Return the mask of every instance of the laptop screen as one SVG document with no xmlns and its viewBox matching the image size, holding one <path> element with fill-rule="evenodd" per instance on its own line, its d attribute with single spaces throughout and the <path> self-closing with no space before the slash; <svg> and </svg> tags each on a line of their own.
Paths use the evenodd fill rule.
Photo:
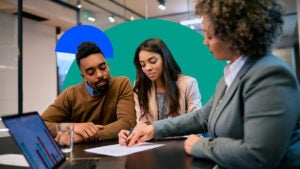
<svg viewBox="0 0 300 169">
<path fill-rule="evenodd" d="M 2 117 L 2 120 L 7 128 L 8 128 L 11 135 L 32 168 L 37 169 L 52 168 L 56 167 L 65 160 L 65 156 L 59 148 L 48 129 L 41 118 L 37 112 L 30 113 L 25 113 L 21 115 L 17 115 L 9 116 Z"/>
</svg>

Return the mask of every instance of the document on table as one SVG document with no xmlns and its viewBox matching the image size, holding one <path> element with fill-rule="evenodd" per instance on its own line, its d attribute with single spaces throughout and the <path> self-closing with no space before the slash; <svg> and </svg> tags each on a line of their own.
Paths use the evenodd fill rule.
<svg viewBox="0 0 300 169">
<path fill-rule="evenodd" d="M 22 154 L 4 154 L 0 155 L 0 164 L 5 165 L 19 166 L 22 167 L 29 167 L 29 165 L 25 158 Z"/>
<path fill-rule="evenodd" d="M 138 152 L 147 150 L 156 148 L 165 145 L 163 144 L 158 144 L 146 142 L 142 142 L 144 143 L 140 143 L 131 147 L 123 146 L 121 146 L 118 144 L 111 145 L 99 147 L 87 149 L 84 151 L 88 152 L 105 155 L 112 156 L 116 157 L 123 156 Z"/>
</svg>

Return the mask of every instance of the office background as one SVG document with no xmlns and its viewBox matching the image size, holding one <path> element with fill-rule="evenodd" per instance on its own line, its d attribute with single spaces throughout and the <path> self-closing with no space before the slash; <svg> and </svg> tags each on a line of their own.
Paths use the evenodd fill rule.
<svg viewBox="0 0 300 169">
<path fill-rule="evenodd" d="M 93 25 L 105 31 L 113 26 L 126 22 L 131 22 L 132 16 L 136 19 L 151 18 L 167 20 L 178 22 L 185 20 L 192 20 L 196 18 L 193 14 L 193 8 L 195 1 L 191 0 L 184 1 L 180 0 L 168 0 L 164 1 L 150 0 L 139 1 L 123 0 L 64 0 L 60 1 L 48 0 L 0 0 L 0 75 L 1 79 L 0 96 L 0 116 L 8 114 L 13 114 L 18 113 L 18 105 L 19 97 L 18 90 L 19 86 L 18 71 L 18 56 L 19 52 L 18 43 L 18 31 L 19 25 L 17 11 L 18 13 L 18 3 L 23 2 L 23 24 L 22 41 L 23 47 L 22 54 L 22 91 L 23 96 L 22 101 L 22 110 L 25 112 L 36 110 L 41 113 L 48 105 L 52 103 L 60 91 L 58 67 L 58 63 L 55 51 L 54 51 L 57 40 L 65 31 L 79 23 Z M 283 29 L 284 33 L 276 45 L 275 53 L 290 64 L 300 77 L 299 50 L 299 36 L 300 29 L 298 25 L 300 18 L 299 14 L 300 10 L 300 1 L 294 0 L 282 0 L 286 10 L 284 18 L 285 24 Z M 158 2 L 164 2 L 166 8 L 163 12 L 157 9 Z M 186 25 L 200 33 L 199 25 Z M 107 20 L 110 15 L 115 17 L 115 22 L 110 22 Z M 87 19 L 93 17 L 97 20 L 93 23 Z M 82 8 L 77 8 L 78 2 L 82 4 Z"/>
</svg>

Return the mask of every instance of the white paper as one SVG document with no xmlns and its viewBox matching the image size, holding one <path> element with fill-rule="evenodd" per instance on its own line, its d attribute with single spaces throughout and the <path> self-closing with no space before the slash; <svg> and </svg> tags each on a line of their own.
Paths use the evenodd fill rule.
<svg viewBox="0 0 300 169">
<path fill-rule="evenodd" d="M 25 158 L 22 154 L 4 154 L 0 155 L 0 164 L 6 165 L 10 165 L 24 167 L 29 167 L 29 165 Z"/>
<path fill-rule="evenodd" d="M 147 150 L 156 148 L 165 145 L 163 144 L 157 144 L 145 142 L 144 143 L 140 143 L 131 147 L 123 146 L 121 146 L 118 144 L 111 145 L 87 149 L 84 151 L 88 152 L 105 155 L 112 156 L 116 157 L 123 156 L 138 152 Z"/>
</svg>

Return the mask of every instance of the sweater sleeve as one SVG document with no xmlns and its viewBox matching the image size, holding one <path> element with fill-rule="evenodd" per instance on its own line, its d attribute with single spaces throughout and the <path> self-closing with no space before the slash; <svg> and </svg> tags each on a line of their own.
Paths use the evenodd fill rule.
<svg viewBox="0 0 300 169">
<path fill-rule="evenodd" d="M 198 109 L 192 112 L 179 116 L 172 118 L 161 120 L 160 120 L 153 122 L 153 126 L 155 131 L 155 138 L 157 139 L 170 136 L 180 136 L 190 134 L 204 133 L 208 131 L 208 120 L 209 116 L 212 106 L 212 99 L 210 99 L 206 105 L 201 109 Z"/>
<path fill-rule="evenodd" d="M 116 88 L 111 88 L 118 93 L 116 93 L 117 100 L 116 107 L 116 116 L 117 120 L 109 124 L 105 125 L 103 130 L 100 131 L 100 135 L 103 140 L 114 139 L 118 137 L 118 132 L 123 129 L 130 129 L 131 126 L 136 124 L 136 115 L 134 105 L 133 91 L 132 87 L 128 78 L 123 77 L 119 78 L 120 81 L 116 84 Z"/>
<path fill-rule="evenodd" d="M 70 110 L 67 108 L 71 107 L 70 97 L 68 96 L 71 89 L 72 88 L 69 88 L 64 91 L 55 99 L 54 103 L 47 107 L 47 108 L 41 115 L 41 117 L 44 121 L 51 133 L 53 137 L 56 137 L 56 126 L 55 128 L 56 123 L 65 122 L 70 120 Z"/>
</svg>

